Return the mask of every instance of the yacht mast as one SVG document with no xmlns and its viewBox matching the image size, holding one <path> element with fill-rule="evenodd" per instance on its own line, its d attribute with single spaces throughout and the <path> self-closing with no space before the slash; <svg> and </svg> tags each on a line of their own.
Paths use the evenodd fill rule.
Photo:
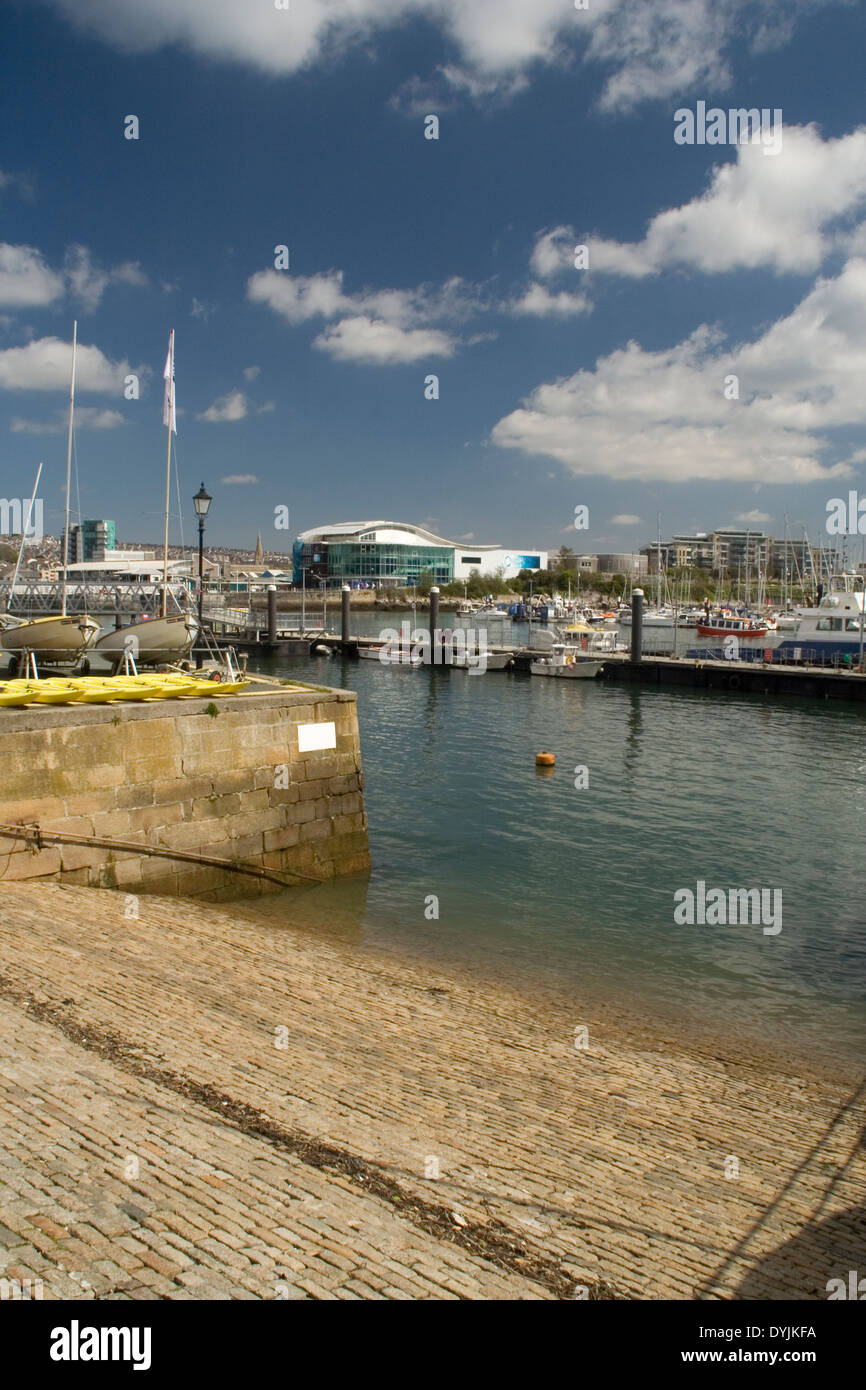
<svg viewBox="0 0 866 1390">
<path fill-rule="evenodd" d="M 161 603 L 161 615 L 164 619 L 167 614 L 168 558 L 168 541 L 170 494 L 171 442 L 172 429 L 175 422 L 174 385 L 174 329 L 170 330 L 168 358 L 165 370 L 166 379 L 164 421 L 167 427 L 166 481 L 165 488 L 164 534 L 163 577 Z"/>
<path fill-rule="evenodd" d="M 70 386 L 66 476 L 65 517 L 63 544 L 63 566 L 61 586 L 61 616 L 67 616 L 67 574 L 69 558 L 69 530 L 71 475 L 71 466 L 73 435 L 75 380 L 77 337 L 77 319 L 73 324 L 72 359 Z"/>
</svg>

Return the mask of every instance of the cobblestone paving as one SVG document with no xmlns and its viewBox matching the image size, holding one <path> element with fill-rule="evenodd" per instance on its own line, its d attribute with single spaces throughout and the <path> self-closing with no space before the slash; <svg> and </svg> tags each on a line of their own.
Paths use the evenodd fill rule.
<svg viewBox="0 0 866 1390">
<path fill-rule="evenodd" d="M 46 1297 L 543 1298 L 570 1296 L 575 1288 L 636 1298 L 825 1297 L 826 1280 L 864 1266 L 864 1093 L 818 1073 L 789 1076 L 763 1056 L 646 1033 L 605 1011 L 595 1017 L 444 970 L 319 939 L 244 907 L 141 898 L 138 919 L 124 917 L 125 897 L 92 889 L 3 885 L 0 903 L 0 1097 L 6 1113 L 0 1154 L 0 1275 L 45 1280 Z M 234 1122 L 239 1103 L 297 1143 L 279 1144 Z M 309 1162 L 304 1142 L 334 1147 L 345 1163 Z M 433 1207 L 454 1224 L 453 1236 L 428 1218 Z M 491 1232 L 490 1252 L 471 1245 L 479 1228 Z M 575 1048 L 575 1027 L 588 1026 L 589 1048 Z"/>
</svg>

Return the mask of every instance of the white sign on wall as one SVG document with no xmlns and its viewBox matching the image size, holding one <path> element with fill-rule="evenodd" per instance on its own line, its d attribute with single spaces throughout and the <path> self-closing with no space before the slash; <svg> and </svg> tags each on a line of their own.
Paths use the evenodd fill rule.
<svg viewBox="0 0 866 1390">
<path fill-rule="evenodd" d="M 334 722 L 316 722 L 318 723 L 299 724 L 298 729 L 298 744 L 299 752 L 311 751 L 336 748 L 336 731 Z"/>
</svg>

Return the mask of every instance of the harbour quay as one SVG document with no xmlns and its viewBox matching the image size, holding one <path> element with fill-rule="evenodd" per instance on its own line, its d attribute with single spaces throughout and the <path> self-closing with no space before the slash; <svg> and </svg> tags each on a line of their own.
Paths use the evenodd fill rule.
<svg viewBox="0 0 866 1390">
<path fill-rule="evenodd" d="M 605 656 L 601 677 L 609 681 L 697 689 L 720 693 L 739 693 L 772 696 L 789 696 L 861 702 L 866 701 L 866 674 L 825 668 L 717 659 L 692 660 L 662 656 L 632 660 L 629 655 L 616 653 Z"/>
<path fill-rule="evenodd" d="M 278 891 L 368 869 L 370 863 L 355 692 L 296 684 L 253 682 L 241 693 L 167 701 L 120 701 L 107 705 L 42 705 L 0 709 L 0 761 L 4 770 L 0 800 L 0 874 L 5 882 L 50 878 L 63 884 L 220 899 Z"/>
</svg>

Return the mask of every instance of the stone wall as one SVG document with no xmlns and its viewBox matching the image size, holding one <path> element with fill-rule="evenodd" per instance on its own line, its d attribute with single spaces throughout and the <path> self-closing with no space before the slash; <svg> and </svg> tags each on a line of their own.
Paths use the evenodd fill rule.
<svg viewBox="0 0 866 1390">
<path fill-rule="evenodd" d="M 368 869 L 369 854 L 356 700 L 353 692 L 272 686 L 235 696 L 138 703 L 0 709 L 0 824 L 38 826 L 40 831 L 106 838 L 205 855 L 266 870 L 291 882 L 294 874 L 321 879 Z M 277 890 L 279 885 L 218 868 L 116 848 L 46 843 L 39 849 L 0 831 L 0 895 L 3 881 L 48 877 L 67 883 L 118 888 L 128 893 L 151 892 L 220 898 Z M 310 726 L 333 725 L 332 746 L 302 751 Z"/>
</svg>

